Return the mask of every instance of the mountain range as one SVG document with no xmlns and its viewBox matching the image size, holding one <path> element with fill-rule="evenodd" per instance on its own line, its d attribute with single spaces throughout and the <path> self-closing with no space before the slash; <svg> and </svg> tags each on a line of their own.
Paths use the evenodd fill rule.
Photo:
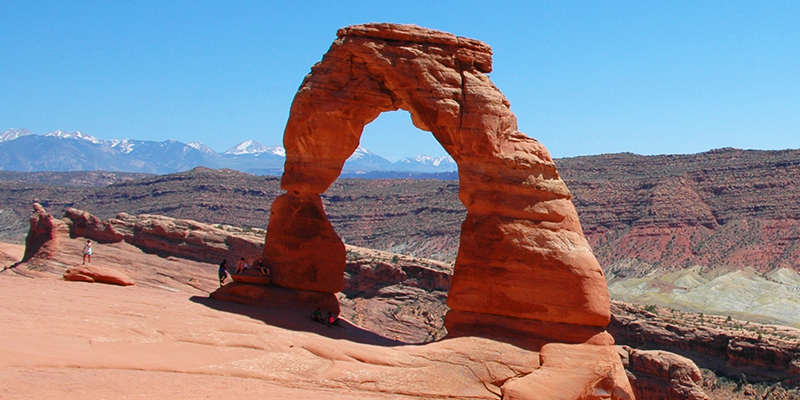
<svg viewBox="0 0 800 400">
<path fill-rule="evenodd" d="M 201 142 L 184 143 L 174 140 L 160 142 L 131 139 L 102 140 L 79 131 L 67 132 L 59 130 L 41 135 L 35 134 L 24 128 L 0 131 L 0 171 L 90 171 L 94 170 L 162 174 L 187 171 L 198 166 L 213 168 L 227 168 L 260 175 L 281 175 L 286 155 L 285 149 L 280 146 L 266 146 L 253 140 L 246 140 L 220 154 Z M 385 158 L 359 146 L 344 165 L 343 176 L 374 178 L 395 177 L 416 177 L 427 174 L 435 174 L 439 178 L 450 178 L 458 168 L 451 157 L 433 157 L 421 155 L 413 158 L 405 158 L 393 163 Z"/>
</svg>

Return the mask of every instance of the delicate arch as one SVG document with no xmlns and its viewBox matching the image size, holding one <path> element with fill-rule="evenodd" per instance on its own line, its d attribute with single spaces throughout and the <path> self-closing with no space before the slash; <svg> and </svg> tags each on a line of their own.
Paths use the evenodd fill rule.
<svg viewBox="0 0 800 400">
<path fill-rule="evenodd" d="M 516 119 L 507 100 L 485 74 L 491 71 L 491 48 L 482 42 L 409 25 L 371 24 L 343 28 L 322 61 L 314 65 L 295 96 L 284 136 L 287 159 L 281 185 L 286 192 L 273 205 L 263 256 L 273 265 L 273 280 L 276 286 L 333 293 L 343 290 L 344 246 L 326 218 L 319 196 L 338 178 L 346 159 L 356 150 L 364 127 L 384 111 L 408 110 L 416 127 L 431 132 L 458 164 L 460 184 L 459 197 L 467 208 L 448 304 L 447 327 L 451 334 L 475 333 L 490 326 L 493 333 L 502 328 L 507 334 L 578 343 L 603 331 L 609 320 L 609 297 L 603 274 L 583 234 L 569 193 L 544 145 L 517 131 Z"/>
</svg>

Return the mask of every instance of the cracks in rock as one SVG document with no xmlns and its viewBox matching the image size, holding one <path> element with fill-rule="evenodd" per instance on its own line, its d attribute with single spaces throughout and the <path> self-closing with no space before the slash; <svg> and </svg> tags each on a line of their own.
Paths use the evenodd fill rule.
<svg viewBox="0 0 800 400">
<path fill-rule="evenodd" d="M 355 70 L 354 65 L 358 64 L 363 66 L 367 76 L 371 81 L 375 82 L 380 89 L 379 93 L 386 95 L 391 101 L 394 110 L 401 109 L 397 104 L 402 103 L 402 101 L 391 88 L 387 86 L 385 77 L 370 68 L 371 64 L 365 59 L 352 53 L 349 53 L 350 57 L 349 62 L 350 72 L 351 76 L 355 77 L 364 76 L 365 74 Z M 382 110 L 378 107 L 376 107 L 380 112 L 389 111 L 394 111 L 392 110 Z"/>
<path fill-rule="evenodd" d="M 462 367 L 469 370 L 477 381 L 481 382 L 485 389 L 494 395 L 499 399 L 502 398 L 502 393 L 499 391 L 503 384 L 509 380 L 527 375 L 527 373 L 522 373 L 514 369 L 509 365 L 498 362 L 497 363 L 506 367 L 515 374 L 514 375 L 492 381 L 482 379 L 480 374 L 475 370 L 473 366 L 469 365 L 465 362 L 461 363 L 431 356 L 424 354 L 413 354 L 412 357 L 417 357 L 433 363 L 441 363 L 451 365 L 457 367 Z M 485 376 L 490 376 L 492 375 L 486 361 L 477 360 L 465 354 L 467 360 L 481 364 L 485 370 Z"/>
<path fill-rule="evenodd" d="M 463 129 L 464 109 L 466 102 L 466 79 L 464 73 L 464 69 L 460 60 L 456 59 L 455 62 L 458 72 L 461 78 L 461 89 L 459 103 L 459 124 L 458 128 Z"/>
</svg>

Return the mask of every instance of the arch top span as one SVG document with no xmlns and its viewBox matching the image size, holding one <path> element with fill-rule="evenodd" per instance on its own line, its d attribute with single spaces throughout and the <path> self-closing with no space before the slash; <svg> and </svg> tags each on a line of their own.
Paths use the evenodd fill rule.
<svg viewBox="0 0 800 400">
<path fill-rule="evenodd" d="M 511 111 L 509 102 L 484 73 L 491 71 L 492 52 L 489 46 L 479 41 L 411 25 L 368 24 L 342 28 L 327 53 L 305 78 L 294 100 L 284 136 L 287 159 L 282 184 L 284 189 L 321 193 L 338 177 L 345 161 L 358 147 L 363 127 L 383 112 L 401 109 L 408 111 L 415 126 L 431 133 L 458 164 L 460 170 L 473 170 L 477 174 L 492 162 L 499 168 L 519 171 L 521 165 L 530 170 L 516 176 L 522 184 L 531 173 L 556 178 L 555 167 L 546 149 L 538 142 L 518 132 L 516 117 Z M 567 195 L 566 187 L 560 193 Z"/>
<path fill-rule="evenodd" d="M 363 37 L 388 41 L 450 46 L 464 49 L 466 52 L 460 54 L 461 58 L 474 65 L 480 72 L 489 73 L 492 69 L 492 51 L 490 46 L 483 42 L 478 40 L 454 35 L 450 33 L 425 28 L 414 25 L 403 25 L 383 23 L 356 25 L 342 28 L 337 31 L 337 37 L 341 38 L 348 37 Z"/>
<path fill-rule="evenodd" d="M 368 24 L 341 28 L 329 50 L 305 78 L 294 99 L 284 135 L 286 158 L 281 187 L 288 192 L 274 201 L 263 255 L 273 266 L 273 282 L 280 286 L 333 293 L 343 289 L 344 247 L 325 216 L 319 196 L 337 179 L 346 160 L 358 147 L 363 128 L 383 112 L 401 109 L 410 112 L 414 126 L 430 132 L 459 165 L 459 197 L 467 209 L 448 304 L 447 326 L 451 333 L 474 331 L 486 323 L 505 325 L 509 330 L 547 339 L 570 331 L 570 341 L 583 341 L 602 332 L 610 317 L 609 297 L 603 274 L 583 234 L 569 192 L 544 145 L 517 130 L 517 121 L 506 98 L 486 75 L 492 69 L 492 48 L 479 41 L 412 25 Z"/>
</svg>

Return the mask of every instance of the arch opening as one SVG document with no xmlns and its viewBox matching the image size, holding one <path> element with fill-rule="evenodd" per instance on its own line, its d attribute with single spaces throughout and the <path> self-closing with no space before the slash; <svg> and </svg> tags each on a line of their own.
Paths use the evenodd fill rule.
<svg viewBox="0 0 800 400">
<path fill-rule="evenodd" d="M 432 146 L 438 147 L 439 158 L 449 157 L 430 132 L 423 131 L 411 125 L 409 114 L 403 110 L 393 112 L 385 112 L 364 128 L 358 150 L 345 162 L 342 174 L 321 196 L 327 215 L 335 230 L 347 244 L 454 264 L 461 224 L 465 215 L 464 205 L 458 200 L 458 180 L 416 179 L 421 176 L 431 178 L 442 176 L 429 174 L 436 170 L 421 163 L 417 165 L 399 160 L 394 164 L 372 153 L 366 154 L 362 151 L 378 138 L 406 142 L 427 138 L 426 147 L 416 146 L 410 151 L 430 152 Z M 384 173 L 379 170 L 368 174 L 362 173 L 371 168 L 384 168 Z M 391 117 L 385 125 L 380 120 L 387 114 Z M 365 176 L 382 179 L 351 180 Z M 449 169 L 451 178 L 455 172 L 453 167 Z M 379 128 L 374 130 L 370 126 L 377 123 Z M 415 179 L 396 179 L 411 177 Z M 386 132 L 388 126 L 392 132 Z"/>
<path fill-rule="evenodd" d="M 361 137 L 360 146 L 386 158 L 390 162 L 395 163 L 404 158 L 411 158 L 422 155 L 437 158 L 449 156 L 433 135 L 428 131 L 422 130 L 414 126 L 409 113 L 404 110 L 382 112 L 377 118 L 365 126 Z"/>
</svg>

